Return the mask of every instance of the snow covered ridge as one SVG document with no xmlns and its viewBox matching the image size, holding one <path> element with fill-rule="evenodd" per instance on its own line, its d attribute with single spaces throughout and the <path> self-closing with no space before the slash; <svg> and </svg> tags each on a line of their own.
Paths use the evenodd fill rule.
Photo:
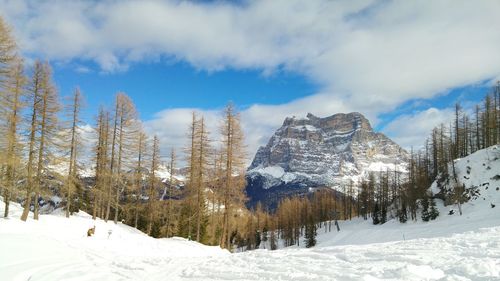
<svg viewBox="0 0 500 281">
<path fill-rule="evenodd" d="M 405 173 L 408 159 L 408 153 L 383 134 L 374 132 L 368 120 L 359 113 L 350 113 L 346 114 L 337 114 L 324 118 L 320 118 L 308 113 L 307 118 L 286 118 L 281 128 L 279 128 L 271 138 L 266 146 L 259 148 L 247 173 L 252 180 L 260 176 L 263 190 L 288 183 L 302 183 L 306 186 L 326 186 L 335 187 L 352 180 L 356 183 L 367 176 L 370 171 L 377 172 L 389 170 L 395 170 Z"/>
<path fill-rule="evenodd" d="M 464 200 L 469 202 L 463 206 L 467 208 L 469 204 L 475 208 L 495 208 L 499 214 L 500 212 L 500 145 L 495 145 L 490 147 L 476 152 L 466 157 L 454 161 L 456 176 L 456 182 L 453 173 L 453 167 L 450 162 L 448 169 L 450 174 L 447 178 L 438 177 L 431 187 L 431 191 L 439 197 L 445 199 L 447 204 L 454 204 L 454 198 L 455 188 L 460 187 L 463 191 Z"/>
<path fill-rule="evenodd" d="M 51 171 L 63 176 L 67 174 L 68 170 L 68 163 L 64 162 L 60 162 L 60 163 L 49 165 L 48 169 Z M 157 177 L 161 179 L 164 183 L 170 181 L 171 175 L 170 170 L 167 166 L 163 165 L 159 165 L 159 166 L 156 172 Z M 95 165 L 85 165 L 77 172 L 81 178 L 91 178 L 95 176 Z M 185 182 L 185 176 L 179 173 L 176 174 L 174 173 L 173 179 L 179 182 Z"/>
</svg>

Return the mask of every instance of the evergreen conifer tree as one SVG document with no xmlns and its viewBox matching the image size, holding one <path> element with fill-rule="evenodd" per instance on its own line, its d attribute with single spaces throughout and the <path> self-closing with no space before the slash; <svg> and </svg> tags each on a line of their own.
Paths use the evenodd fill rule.
<svg viewBox="0 0 500 281">
<path fill-rule="evenodd" d="M 375 203 L 372 217 L 373 221 L 373 224 L 376 225 L 380 223 L 380 211 L 378 203 Z"/>
<path fill-rule="evenodd" d="M 434 220 L 439 216 L 439 212 L 437 208 L 436 207 L 436 203 L 434 199 L 432 197 L 430 200 L 430 209 L 429 214 L 430 220 Z"/>
<path fill-rule="evenodd" d="M 270 243 L 270 249 L 272 250 L 276 250 L 277 248 L 277 244 L 275 232 L 274 230 L 271 230 L 269 239 Z"/>
<path fill-rule="evenodd" d="M 421 216 L 423 221 L 428 221 L 430 220 L 429 207 L 429 202 L 428 198 L 423 198 L 421 202 L 422 206 L 422 212 Z"/>
<path fill-rule="evenodd" d="M 399 211 L 399 221 L 402 223 L 406 223 L 408 219 L 407 217 L 407 213 L 406 204 L 403 200 L 401 207 L 401 209 Z"/>
<path fill-rule="evenodd" d="M 305 239 L 306 247 L 309 248 L 314 247 L 316 244 L 316 240 L 317 230 L 316 225 L 314 222 L 312 215 L 311 214 L 308 218 L 307 225 L 306 223 L 305 230 Z"/>
<path fill-rule="evenodd" d="M 255 235 L 255 249 L 259 249 L 262 239 L 261 238 L 261 234 L 259 230 L 256 230 Z"/>
</svg>

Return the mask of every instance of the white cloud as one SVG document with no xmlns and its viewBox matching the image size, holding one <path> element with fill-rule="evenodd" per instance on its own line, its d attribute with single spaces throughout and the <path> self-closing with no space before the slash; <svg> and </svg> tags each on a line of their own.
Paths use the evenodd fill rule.
<svg viewBox="0 0 500 281">
<path fill-rule="evenodd" d="M 74 70 L 75 72 L 83 74 L 88 73 L 92 72 L 91 71 L 91 69 L 85 66 L 81 65 L 79 66 L 77 66 Z"/>
<path fill-rule="evenodd" d="M 229 1 L 202 2 L 145 0 L 141 1 L 18 1 L 0 0 L 1 14 L 13 23 L 22 48 L 28 54 L 45 57 L 57 61 L 69 61 L 75 58 L 95 61 L 105 72 L 125 71 L 136 62 L 155 61 L 166 58 L 188 62 L 196 68 L 207 71 L 217 71 L 223 69 L 255 69 L 267 74 L 278 71 L 291 71 L 303 75 L 321 87 L 320 93 L 281 105 L 252 105 L 242 113 L 251 149 L 262 143 L 287 115 L 304 115 L 309 111 L 322 117 L 341 111 L 359 111 L 375 122 L 378 115 L 391 110 L 409 99 L 429 98 L 455 87 L 468 85 L 500 76 L 500 35 L 498 31 L 500 2 L 490 1 L 443 0 L 439 1 L 331 1 L 267 0 L 245 1 L 235 4 Z M 180 137 L 172 132 L 187 121 L 181 118 L 191 109 L 175 109 L 161 112 L 149 124 L 171 138 Z M 424 112 L 431 114 L 434 108 L 416 115 L 402 116 L 387 127 L 405 146 L 418 144 L 419 140 L 415 132 L 396 127 L 398 120 L 423 117 Z M 174 119 L 181 123 L 168 123 Z"/>
<path fill-rule="evenodd" d="M 496 51 L 500 43 L 500 36 L 495 27 L 500 25 L 500 19 L 497 15 L 500 3 L 496 1 L 444 1 L 422 2 L 400 1 L 381 2 L 375 1 L 301 1 L 290 0 L 272 1 L 251 1 L 238 5 L 218 1 L 207 3 L 180 1 L 10 1 L 2 0 L 2 14 L 14 23 L 25 51 L 57 59 L 87 58 L 96 61 L 106 72 L 125 68 L 130 63 L 165 56 L 187 61 L 196 67 L 209 71 L 227 68 L 272 70 L 283 69 L 301 73 L 321 84 L 331 93 L 346 92 L 351 101 L 358 103 L 369 101 L 385 106 L 393 106 L 411 97 L 425 98 L 452 87 L 469 84 L 500 75 L 500 53 Z"/>
<path fill-rule="evenodd" d="M 443 109 L 439 109 L 432 107 L 431 108 L 411 114 L 402 115 L 393 120 L 387 125 L 386 125 L 384 130 L 387 134 L 390 137 L 397 143 L 409 151 L 412 146 L 416 150 L 420 148 L 425 144 L 425 140 L 430 136 L 432 129 L 442 123 L 447 124 L 451 121 L 454 115 L 454 109 L 449 108 Z"/>
<path fill-rule="evenodd" d="M 162 111 L 156 114 L 152 120 L 144 122 L 144 126 L 147 133 L 152 136 L 156 135 L 160 138 L 161 154 L 164 161 L 170 154 L 170 149 L 175 149 L 178 155 L 182 155 L 186 148 L 189 143 L 188 132 L 192 118 L 192 112 L 196 113 L 198 118 L 202 116 L 204 117 L 211 140 L 215 141 L 219 128 L 219 112 L 214 110 L 213 111 L 196 109 L 194 108 L 177 108 Z M 180 156 L 179 161 L 183 162 L 182 156 Z"/>
</svg>

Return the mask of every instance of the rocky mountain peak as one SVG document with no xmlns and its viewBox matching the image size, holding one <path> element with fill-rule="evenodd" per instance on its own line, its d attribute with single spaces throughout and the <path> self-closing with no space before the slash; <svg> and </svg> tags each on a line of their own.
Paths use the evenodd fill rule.
<svg viewBox="0 0 500 281">
<path fill-rule="evenodd" d="M 374 132 L 368 120 L 361 113 L 353 112 L 351 113 L 341 113 L 322 118 L 308 113 L 305 118 L 291 117 L 286 118 L 282 125 L 270 139 L 266 146 L 259 148 L 248 171 L 250 187 L 270 190 L 276 187 L 284 188 L 288 185 L 299 186 L 307 188 L 322 186 L 330 187 L 335 189 L 352 180 L 356 182 L 367 176 L 370 171 L 379 172 L 393 169 L 404 171 L 409 155 L 398 145 L 381 133 Z"/>
<path fill-rule="evenodd" d="M 308 125 L 324 129 L 324 130 L 345 131 L 360 129 L 360 128 L 365 130 L 372 131 L 372 128 L 369 121 L 360 113 L 357 112 L 347 113 L 348 114 L 341 113 L 332 115 L 328 117 L 322 118 L 316 116 L 311 113 L 307 113 L 306 118 L 288 117 L 286 118 L 282 126 L 288 126 L 292 125 L 295 126 Z"/>
<path fill-rule="evenodd" d="M 285 169 L 290 168 L 289 160 L 298 160 L 293 158 L 289 158 L 290 154 L 297 158 L 303 158 L 302 152 L 314 150 L 319 145 L 322 149 L 321 153 L 326 155 L 339 153 L 348 149 L 350 144 L 354 138 L 358 142 L 377 133 L 374 133 L 369 121 L 362 114 L 355 112 L 346 114 L 342 113 L 323 118 L 318 117 L 310 113 L 307 114 L 306 118 L 287 117 L 281 126 L 271 138 L 267 146 L 260 148 L 252 163 L 250 170 L 260 165 L 264 166 L 277 164 Z"/>
</svg>

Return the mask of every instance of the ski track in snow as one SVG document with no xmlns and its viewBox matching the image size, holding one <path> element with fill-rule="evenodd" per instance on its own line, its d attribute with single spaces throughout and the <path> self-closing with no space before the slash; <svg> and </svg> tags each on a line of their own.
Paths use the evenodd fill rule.
<svg viewBox="0 0 500 281">
<path fill-rule="evenodd" d="M 458 234 L 448 238 L 436 238 L 365 245 L 324 247 L 308 249 L 290 249 L 271 252 L 264 250 L 236 254 L 220 259 L 211 259 L 199 264 L 197 268 L 183 272 L 182 279 L 203 280 L 500 280 L 500 228 L 496 227 L 463 234 Z"/>
</svg>

